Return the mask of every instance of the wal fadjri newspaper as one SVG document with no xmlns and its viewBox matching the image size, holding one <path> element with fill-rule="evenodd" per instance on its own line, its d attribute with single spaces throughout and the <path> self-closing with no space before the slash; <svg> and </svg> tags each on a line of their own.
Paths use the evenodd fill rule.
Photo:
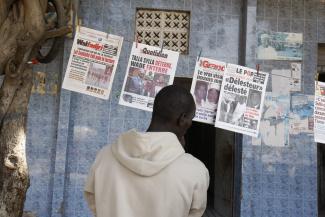
<svg viewBox="0 0 325 217">
<path fill-rule="evenodd" d="M 108 99 L 111 91 L 112 85 L 120 54 L 123 41 L 123 37 L 113 35 L 84 27 L 80 27 L 75 36 L 66 72 L 62 87 L 69 90 L 97 97 L 104 99 Z"/>
</svg>

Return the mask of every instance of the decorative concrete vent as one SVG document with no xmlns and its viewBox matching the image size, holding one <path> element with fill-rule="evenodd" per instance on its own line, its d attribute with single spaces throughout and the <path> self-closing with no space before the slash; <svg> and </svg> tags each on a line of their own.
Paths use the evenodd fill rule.
<svg viewBox="0 0 325 217">
<path fill-rule="evenodd" d="M 138 42 L 143 43 L 149 45 L 161 47 L 161 46 L 164 41 L 164 48 L 180 52 L 182 54 L 188 54 L 189 37 L 190 17 L 190 12 L 186 11 L 157 10 L 153 9 L 137 9 L 136 14 L 136 18 L 135 39 L 138 34 Z"/>
</svg>

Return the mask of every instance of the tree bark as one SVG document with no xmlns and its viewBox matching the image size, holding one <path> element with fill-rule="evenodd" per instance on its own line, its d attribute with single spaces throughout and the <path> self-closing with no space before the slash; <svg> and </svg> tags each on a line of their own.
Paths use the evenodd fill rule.
<svg viewBox="0 0 325 217">
<path fill-rule="evenodd" d="M 27 63 L 36 53 L 40 43 L 46 34 L 46 25 L 44 19 L 44 15 L 46 8 L 47 0 L 0 0 L 0 75 L 5 75 L 4 81 L 0 89 L 0 217 L 21 217 L 23 213 L 23 208 L 27 190 L 29 185 L 28 169 L 27 167 L 25 147 L 26 137 L 26 123 L 29 99 L 31 92 L 33 77 L 31 66 Z"/>
<path fill-rule="evenodd" d="M 27 111 L 32 85 L 32 72 L 31 68 L 27 68 L 24 72 L 24 78 L 17 89 L 10 106 L 2 122 L 0 130 L 0 156 L 3 163 L 0 168 L 0 217 L 17 217 L 22 216 L 26 192 L 29 185 L 28 170 L 25 152 L 26 132 L 26 127 Z"/>
</svg>

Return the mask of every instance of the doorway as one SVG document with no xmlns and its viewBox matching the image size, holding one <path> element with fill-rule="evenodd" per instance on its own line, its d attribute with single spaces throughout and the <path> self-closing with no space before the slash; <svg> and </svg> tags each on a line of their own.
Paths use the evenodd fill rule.
<svg viewBox="0 0 325 217">
<path fill-rule="evenodd" d="M 318 185 L 318 209 L 319 217 L 325 217 L 325 144 L 322 144 L 318 143 Z"/>
<path fill-rule="evenodd" d="M 318 179 L 318 209 L 319 217 L 325 217 L 325 144 L 318 143 L 317 146 L 317 151 Z M 325 82 L 325 45 L 324 43 L 322 44 L 318 44 L 318 57 L 317 70 L 319 74 L 319 76 L 318 80 L 324 82 Z"/>
<path fill-rule="evenodd" d="M 241 174 L 241 167 L 235 167 L 239 160 L 241 163 L 241 154 L 239 159 L 237 154 L 235 154 L 235 133 L 214 127 L 213 125 L 205 124 L 193 121 L 192 125 L 185 136 L 186 143 L 185 148 L 186 152 L 191 154 L 202 161 L 209 170 L 210 178 L 210 183 L 208 191 L 208 202 L 206 211 L 203 217 L 234 217 L 238 216 L 238 208 L 240 211 L 240 200 L 238 200 L 240 193 L 240 181 L 235 175 L 239 173 Z M 182 86 L 188 90 L 190 90 L 192 79 L 190 78 L 186 78 L 176 77 L 173 83 Z"/>
</svg>

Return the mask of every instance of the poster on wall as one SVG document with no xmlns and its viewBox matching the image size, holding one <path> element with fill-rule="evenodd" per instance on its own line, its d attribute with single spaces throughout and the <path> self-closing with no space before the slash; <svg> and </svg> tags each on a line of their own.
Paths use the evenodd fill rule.
<svg viewBox="0 0 325 217">
<path fill-rule="evenodd" d="M 76 33 L 70 55 L 68 64 L 63 83 L 62 88 L 73 91 L 93 96 L 104 99 L 108 99 L 111 90 L 112 84 L 117 66 L 123 41 L 123 37 L 109 34 L 84 27 L 80 27 Z"/>
<path fill-rule="evenodd" d="M 302 60 L 303 54 L 303 34 L 301 33 L 274 32 L 268 31 L 262 31 L 258 33 L 258 42 L 257 55 L 257 59 L 266 60 Z"/>
<path fill-rule="evenodd" d="M 291 92 L 296 92 L 301 91 L 301 63 L 291 63 L 291 65 L 290 69 L 273 69 L 271 73 L 272 75 L 272 92 L 281 95 L 287 94 Z"/>
<path fill-rule="evenodd" d="M 195 69 L 192 82 L 191 88 L 191 92 L 195 100 L 196 106 L 196 112 L 194 120 L 195 121 L 206 123 L 214 125 L 219 97 L 220 90 L 222 82 L 224 72 L 226 67 L 226 63 L 218 61 L 211 59 L 201 57 L 196 63 Z"/>
<path fill-rule="evenodd" d="M 289 124 L 290 102 L 290 94 L 284 95 L 280 95 L 276 93 L 270 92 L 266 92 L 265 96 L 264 107 L 262 114 L 260 126 L 260 130 L 259 134 L 257 138 L 252 138 L 252 145 L 260 145 L 262 144 L 268 146 L 279 147 L 283 147 L 289 145 Z"/>
<path fill-rule="evenodd" d="M 177 52 L 159 48 L 139 43 L 133 43 L 133 44 L 124 81 L 119 101 L 119 104 L 123 105 L 148 111 L 152 111 L 154 99 L 157 93 L 164 87 L 172 84 L 174 79 L 179 53 Z"/>
<path fill-rule="evenodd" d="M 232 64 L 228 64 L 223 79 L 218 106 L 215 126 L 221 128 L 255 137 L 258 136 L 260 121 L 262 113 L 265 93 L 268 79 L 268 73 L 262 72 L 257 72 L 256 70 L 241 66 Z"/>
<path fill-rule="evenodd" d="M 315 142 L 324 143 L 325 143 L 325 82 L 321 82 L 317 81 L 315 83 L 315 91 L 314 110 L 314 138 Z"/>
<path fill-rule="evenodd" d="M 305 134 L 309 136 L 313 135 L 313 112 L 314 96 L 302 94 L 303 93 L 294 93 L 283 95 L 271 92 L 267 92 L 265 96 L 264 107 L 261 120 L 260 128 L 260 132 L 258 138 L 252 138 L 252 145 L 262 145 L 277 147 L 284 147 L 290 145 L 290 135 Z"/>
<path fill-rule="evenodd" d="M 314 113 L 314 95 L 307 95 L 300 93 L 292 93 L 291 95 L 290 116 L 290 133 L 291 135 L 295 135 L 303 133 L 305 134 L 312 135 L 314 126 L 314 121 L 313 117 Z"/>
</svg>

